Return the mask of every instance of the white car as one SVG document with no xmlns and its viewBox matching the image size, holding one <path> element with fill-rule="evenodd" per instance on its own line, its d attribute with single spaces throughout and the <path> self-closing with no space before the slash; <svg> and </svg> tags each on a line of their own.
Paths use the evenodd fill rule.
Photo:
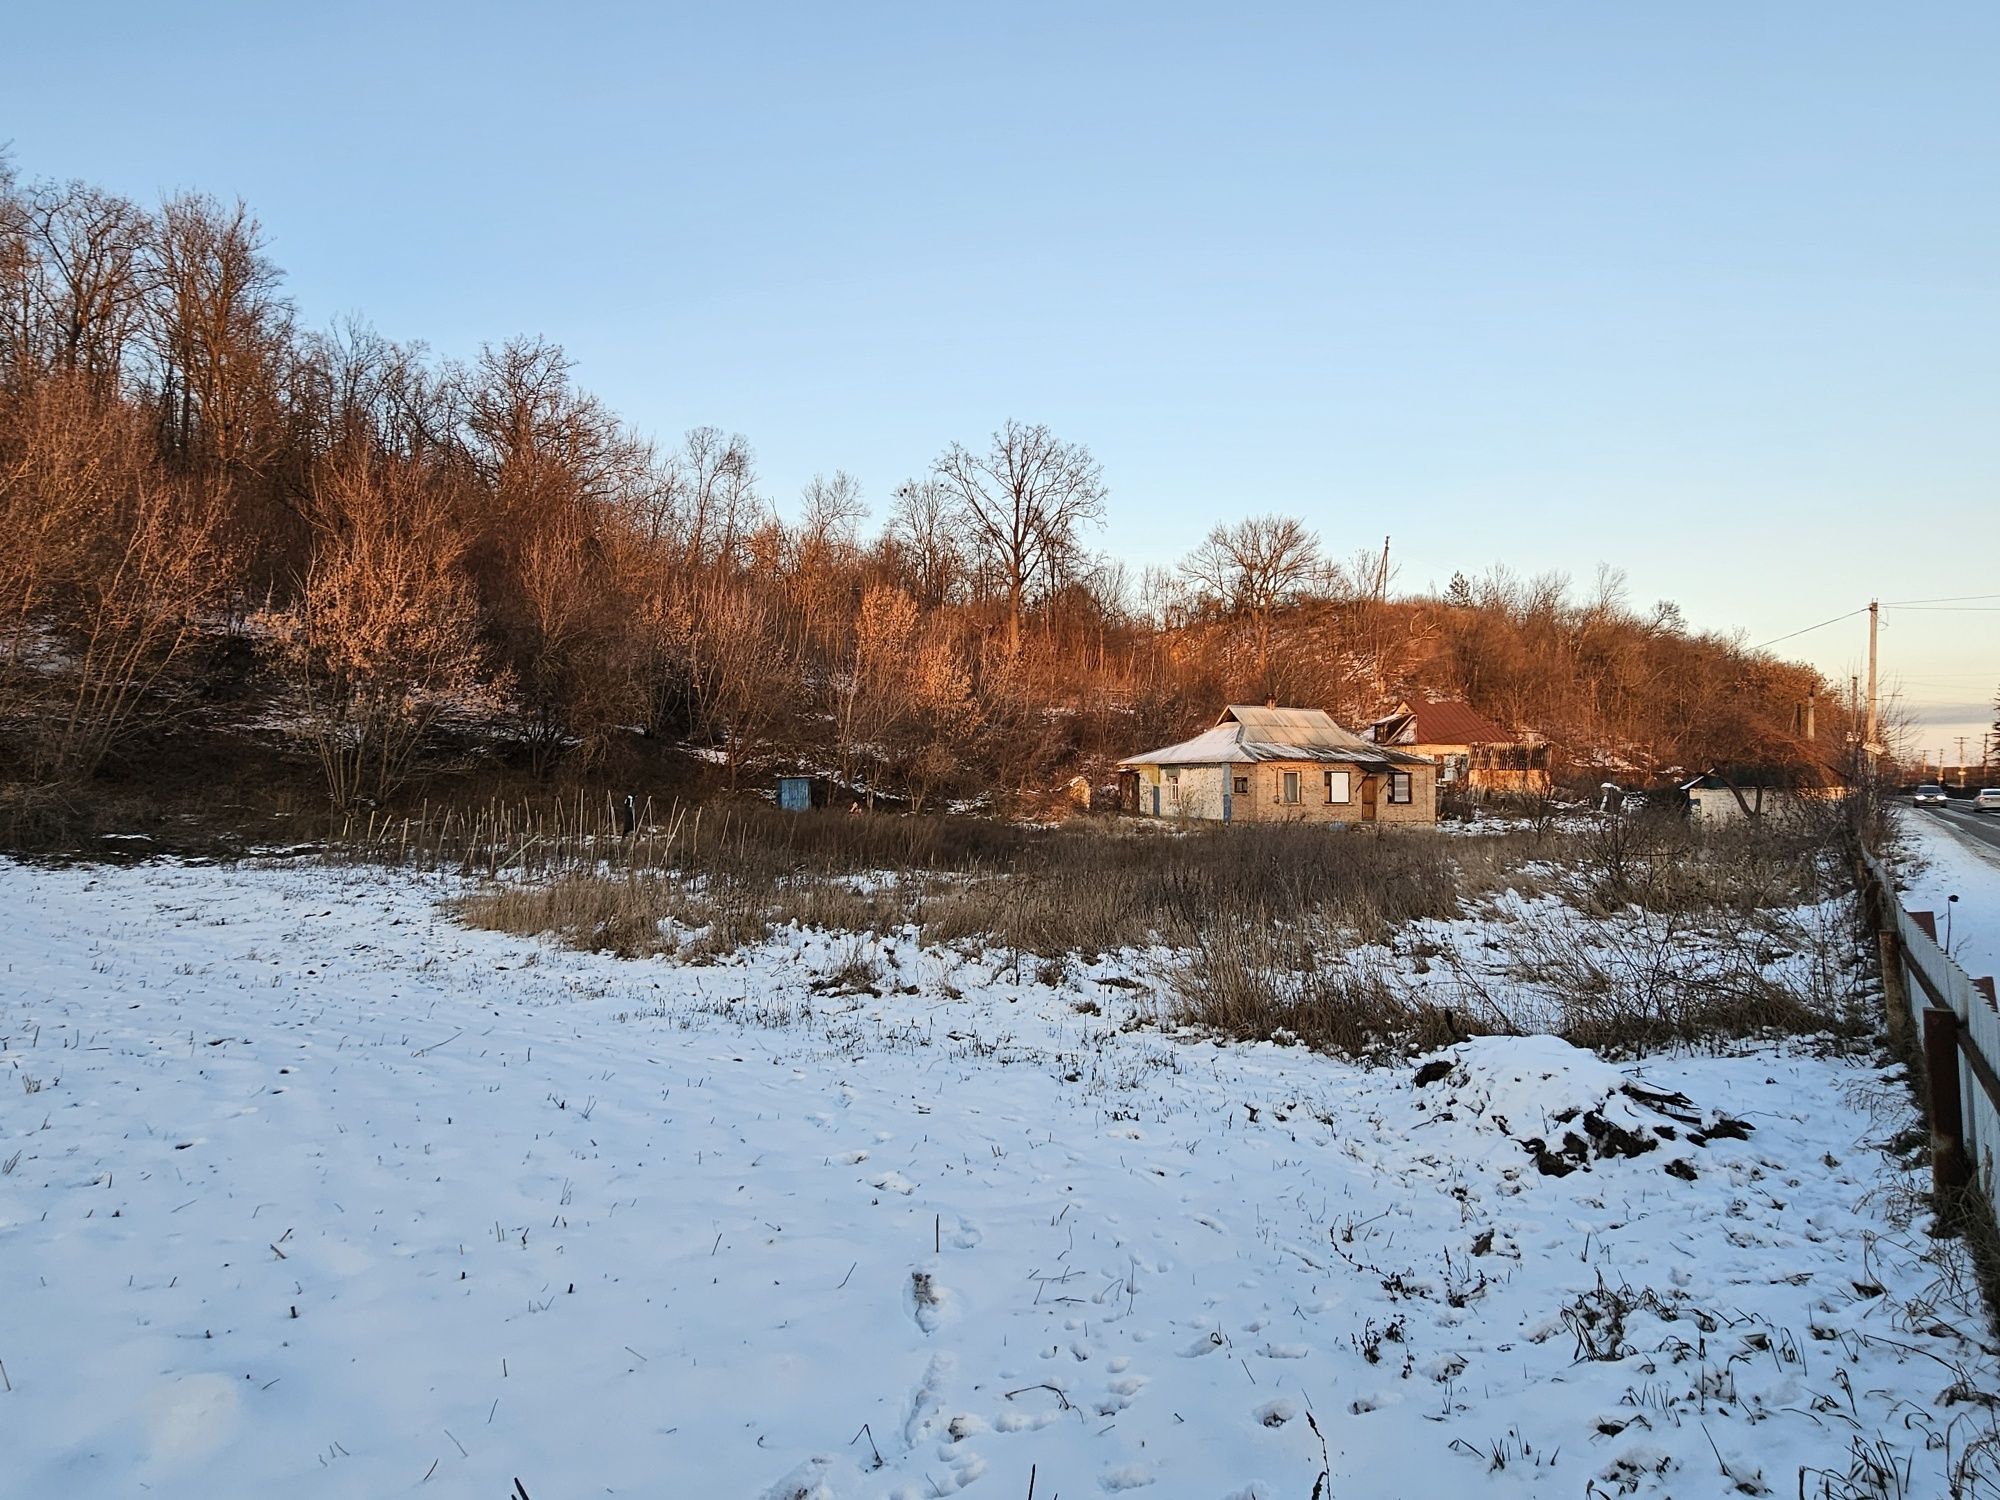
<svg viewBox="0 0 2000 1500">
<path fill-rule="evenodd" d="M 2000 788 L 1988 787 L 1979 791 L 1972 801 L 1971 810 L 1976 813 L 2000 813 Z"/>
<path fill-rule="evenodd" d="M 1915 789 L 1912 800 L 1916 806 L 1935 805 L 1944 805 L 1948 799 L 1945 790 L 1938 784 L 1920 784 Z"/>
</svg>

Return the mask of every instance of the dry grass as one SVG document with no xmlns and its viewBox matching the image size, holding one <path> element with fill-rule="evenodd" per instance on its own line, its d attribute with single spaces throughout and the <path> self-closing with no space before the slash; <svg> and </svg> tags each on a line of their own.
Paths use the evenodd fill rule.
<svg viewBox="0 0 2000 1500">
<path fill-rule="evenodd" d="M 1209 936 L 1166 975 L 1173 998 L 1169 1020 L 1240 1038 L 1290 1041 L 1356 1058 L 1376 1058 L 1441 1047 L 1482 1029 L 1447 1009 L 1410 996 L 1379 971 L 1357 966 L 1340 955 L 1336 934 L 1230 925 Z"/>
<path fill-rule="evenodd" d="M 495 887 L 464 904 L 475 924 L 629 952 L 680 950 L 648 932 L 668 922 L 758 941 L 776 924 L 879 933 L 907 921 L 919 922 L 927 943 L 982 943 L 1050 960 L 1163 943 L 1185 945 L 1235 913 L 1279 922 L 1311 917 L 1375 942 L 1413 918 L 1456 915 L 1461 882 L 1454 841 L 1416 830 L 1385 836 L 1280 826 L 1172 832 L 1141 825 L 1100 823 L 1041 829 L 946 817 L 783 814 L 761 807 L 675 811 L 626 838 L 616 833 L 616 808 L 571 803 L 540 815 L 509 809 L 363 827 L 351 848 L 377 849 L 393 860 L 445 864 L 494 879 Z"/>
<path fill-rule="evenodd" d="M 631 956 L 669 954 L 693 963 L 722 958 L 786 925 L 880 939 L 914 922 L 925 945 L 994 948 L 1056 975 L 1071 959 L 1161 947 L 1169 1020 L 1239 1037 L 1286 1038 L 1359 1057 L 1440 1045 L 1480 1030 L 1548 1029 L 1612 1054 L 1770 1034 L 1851 1033 L 1861 1026 L 1853 935 L 1840 920 L 1800 915 L 1844 887 L 1845 867 L 1825 827 L 1775 821 L 1706 831 L 1655 818 L 1610 819 L 1571 833 L 1532 823 L 1493 836 L 1455 837 L 1423 830 L 1345 831 L 1286 825 L 1178 830 L 1112 820 L 1041 830 L 965 818 L 781 813 L 760 806 L 677 810 L 619 837 L 613 808 L 574 803 L 541 820 L 521 813 L 446 820 L 452 836 L 397 834 L 398 848 L 499 876 L 461 906 L 470 923 Z M 1436 960 L 1458 980 L 1449 991 L 1425 990 L 1386 958 L 1370 966 L 1351 956 L 1361 946 L 1390 944 L 1414 920 L 1456 921 L 1493 893 L 1510 889 L 1525 897 L 1561 896 L 1567 916 L 1486 923 L 1477 954 L 1426 937 L 1416 973 Z M 1542 997 L 1530 1015 L 1514 1014 L 1522 995 Z"/>
</svg>

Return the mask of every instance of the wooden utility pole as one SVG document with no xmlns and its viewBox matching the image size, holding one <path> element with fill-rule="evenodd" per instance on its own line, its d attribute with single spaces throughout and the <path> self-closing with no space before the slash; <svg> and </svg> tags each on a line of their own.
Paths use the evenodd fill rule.
<svg viewBox="0 0 2000 1500">
<path fill-rule="evenodd" d="M 1868 650 L 1866 719 L 1864 749 L 1872 766 L 1883 750 L 1879 737 L 1878 681 L 1877 666 L 1877 641 L 1879 625 L 1879 601 L 1871 600 L 1869 606 L 1869 643 Z"/>
</svg>

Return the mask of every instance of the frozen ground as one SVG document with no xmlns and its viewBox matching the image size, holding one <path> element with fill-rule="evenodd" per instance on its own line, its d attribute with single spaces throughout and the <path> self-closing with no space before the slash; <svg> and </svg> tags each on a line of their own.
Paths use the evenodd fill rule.
<svg viewBox="0 0 2000 1500">
<path fill-rule="evenodd" d="M 1882 1142 L 1909 1123 L 1907 1090 L 1866 1062 L 1775 1048 L 1617 1068 L 1542 1038 L 1467 1045 L 1424 1069 L 1365 1070 L 1283 1047 L 1220 1047 L 1124 1024 L 1150 1005 L 1143 978 L 1101 965 L 1050 989 L 1001 965 L 891 948 L 884 995 L 816 993 L 851 941 L 791 935 L 734 964 L 698 970 L 579 954 L 456 927 L 434 904 L 447 889 L 400 873 L 151 867 L 0 868 L 0 1364 L 0 1494 L 25 1496 L 452 1495 L 840 1497 L 1070 1497 L 1119 1493 L 1308 1500 L 1325 1463 L 1334 1495 L 1944 1495 L 2000 1384 L 1977 1319 L 1947 1279 Z"/>
</svg>

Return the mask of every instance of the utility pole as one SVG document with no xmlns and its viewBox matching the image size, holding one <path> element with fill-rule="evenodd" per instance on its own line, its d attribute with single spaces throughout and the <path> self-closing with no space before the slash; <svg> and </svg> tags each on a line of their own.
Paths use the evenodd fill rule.
<svg viewBox="0 0 2000 1500">
<path fill-rule="evenodd" d="M 1878 683 L 1877 668 L 1877 641 L 1879 625 L 1879 601 L 1871 599 L 1869 606 L 1869 638 L 1867 676 L 1867 710 L 1864 747 L 1872 766 L 1883 751 L 1879 738 Z"/>
<path fill-rule="evenodd" d="M 1965 772 L 1966 768 L 1965 755 L 1965 745 L 1968 737 L 1960 734 L 1956 739 L 1958 758 L 1959 779 L 1962 790 L 1965 785 Z"/>
</svg>

